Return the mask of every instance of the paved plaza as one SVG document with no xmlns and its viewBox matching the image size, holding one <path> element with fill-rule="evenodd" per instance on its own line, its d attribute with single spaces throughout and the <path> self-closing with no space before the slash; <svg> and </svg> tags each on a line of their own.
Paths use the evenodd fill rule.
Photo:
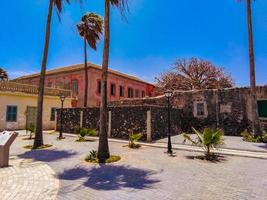
<svg viewBox="0 0 267 200">
<path fill-rule="evenodd" d="M 10 167 L 2 169 L 0 169 L 0 190 L 2 199 L 2 194 L 6 193 L 10 194 L 4 196 L 4 200 L 23 199 L 33 199 L 86 200 L 128 200 L 126 199 L 151 200 L 157 199 L 167 200 L 192 199 L 196 200 L 200 199 L 247 200 L 252 199 L 265 200 L 267 196 L 267 160 L 232 156 L 226 156 L 217 162 L 209 162 L 192 158 L 200 153 L 184 151 L 176 151 L 176 157 L 170 157 L 164 153 L 165 149 L 143 146 L 139 150 L 134 150 L 124 147 L 124 144 L 114 142 L 110 142 L 110 150 L 112 154 L 120 155 L 123 159 L 115 164 L 103 165 L 92 164 L 84 162 L 84 157 L 90 150 L 97 149 L 98 141 L 83 143 L 76 143 L 74 137 L 67 137 L 62 141 L 56 141 L 57 135 L 44 134 L 45 143 L 53 144 L 52 148 L 45 150 L 39 150 L 29 151 L 21 147 L 25 145 L 32 144 L 32 141 L 24 140 L 25 136 L 19 136 L 11 148 L 11 158 Z"/>
</svg>

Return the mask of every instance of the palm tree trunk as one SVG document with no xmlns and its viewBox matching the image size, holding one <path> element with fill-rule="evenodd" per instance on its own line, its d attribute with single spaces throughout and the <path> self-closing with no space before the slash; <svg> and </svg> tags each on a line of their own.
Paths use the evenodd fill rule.
<svg viewBox="0 0 267 200">
<path fill-rule="evenodd" d="M 251 4 L 251 0 L 247 0 L 247 17 L 248 33 L 249 47 L 249 51 L 250 71 L 250 93 L 251 113 L 252 129 L 253 135 L 258 135 L 259 133 L 259 128 L 258 113 L 257 106 L 256 87 L 255 68 L 254 50 L 253 37 L 252 17 Z"/>
<path fill-rule="evenodd" d="M 109 57 L 110 37 L 110 23 L 109 25 L 110 19 L 110 0 L 105 0 L 105 10 L 104 29 L 105 33 L 104 34 L 104 49 L 103 53 L 102 74 L 102 83 L 101 95 L 100 116 L 100 124 L 99 139 L 98 154 L 98 158 L 100 162 L 104 161 L 110 157 L 109 150 L 108 142 L 107 125 L 107 81 L 108 71 Z"/>
<path fill-rule="evenodd" d="M 84 107 L 87 107 L 88 93 L 88 74 L 87 59 L 87 50 L 86 43 L 87 45 L 86 37 L 84 37 L 84 62 L 85 78 L 85 84 L 84 99 Z"/>
<path fill-rule="evenodd" d="M 43 104 L 44 87 L 45 81 L 45 77 L 47 60 L 49 47 L 50 35 L 51 22 L 53 7 L 53 0 L 50 0 L 49 3 L 49 8 L 47 18 L 46 27 L 45 44 L 43 54 L 41 71 L 39 83 L 38 98 L 38 108 L 37 113 L 38 113 L 37 117 L 36 126 L 35 136 L 34 145 L 33 145 L 35 148 L 43 145 L 43 141 L 42 124 Z"/>
</svg>

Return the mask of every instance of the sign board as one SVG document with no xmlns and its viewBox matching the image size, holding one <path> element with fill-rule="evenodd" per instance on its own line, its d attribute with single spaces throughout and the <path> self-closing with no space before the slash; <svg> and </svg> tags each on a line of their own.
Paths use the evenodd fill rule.
<svg viewBox="0 0 267 200">
<path fill-rule="evenodd" d="M 9 150 L 11 145 L 14 141 L 18 135 L 18 133 L 16 132 L 9 132 L 5 131 L 0 133 L 0 167 L 6 167 L 8 166 L 9 158 Z"/>
</svg>

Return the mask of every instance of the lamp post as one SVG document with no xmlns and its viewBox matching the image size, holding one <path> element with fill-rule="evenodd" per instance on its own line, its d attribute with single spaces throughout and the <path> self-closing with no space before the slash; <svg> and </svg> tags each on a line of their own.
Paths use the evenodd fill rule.
<svg viewBox="0 0 267 200">
<path fill-rule="evenodd" d="M 173 153 L 172 149 L 171 138 L 171 130 L 170 115 L 170 99 L 173 95 L 173 92 L 170 90 L 168 90 L 164 92 L 166 99 L 167 97 L 168 109 L 168 145 L 167 149 L 168 148 L 167 152 L 168 154 L 172 154 Z"/>
<path fill-rule="evenodd" d="M 63 124 L 62 123 L 63 119 L 62 121 L 63 115 L 63 105 L 65 100 L 65 96 L 62 94 L 60 97 L 61 102 L 61 106 L 60 119 L 60 128 L 59 139 L 64 139 L 63 134 Z"/>
</svg>

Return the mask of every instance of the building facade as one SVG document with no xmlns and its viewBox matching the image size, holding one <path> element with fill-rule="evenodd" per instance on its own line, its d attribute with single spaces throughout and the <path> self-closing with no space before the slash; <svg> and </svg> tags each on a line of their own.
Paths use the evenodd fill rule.
<svg viewBox="0 0 267 200">
<path fill-rule="evenodd" d="M 38 90 L 37 86 L 28 85 L 11 82 L 0 82 L 0 131 L 7 130 L 24 130 L 28 126 L 36 123 L 37 109 L 37 98 Z M 48 130 L 54 130 L 56 125 L 56 109 L 61 107 L 61 102 L 59 96 L 63 94 L 67 97 L 64 102 L 64 107 L 69 108 L 71 107 L 71 91 L 55 89 L 45 88 L 44 104 L 43 115 L 43 129 Z"/>
<path fill-rule="evenodd" d="M 73 107 L 83 107 L 84 103 L 84 92 L 85 82 L 84 63 L 76 65 L 54 69 L 54 70 L 47 71 L 46 76 L 45 86 L 53 88 L 70 89 L 75 100 L 71 103 Z M 109 70 L 108 75 L 108 101 L 114 101 L 123 99 L 128 98 L 135 98 L 150 97 L 152 94 L 154 86 L 151 84 L 139 79 L 139 78 L 121 73 L 113 70 Z M 88 101 L 87 105 L 90 107 L 97 107 L 100 105 L 101 91 L 101 67 L 94 64 L 88 63 L 88 77 L 89 81 L 88 90 Z M 39 74 L 34 74 L 15 79 L 14 81 L 27 84 L 39 85 Z"/>
</svg>

